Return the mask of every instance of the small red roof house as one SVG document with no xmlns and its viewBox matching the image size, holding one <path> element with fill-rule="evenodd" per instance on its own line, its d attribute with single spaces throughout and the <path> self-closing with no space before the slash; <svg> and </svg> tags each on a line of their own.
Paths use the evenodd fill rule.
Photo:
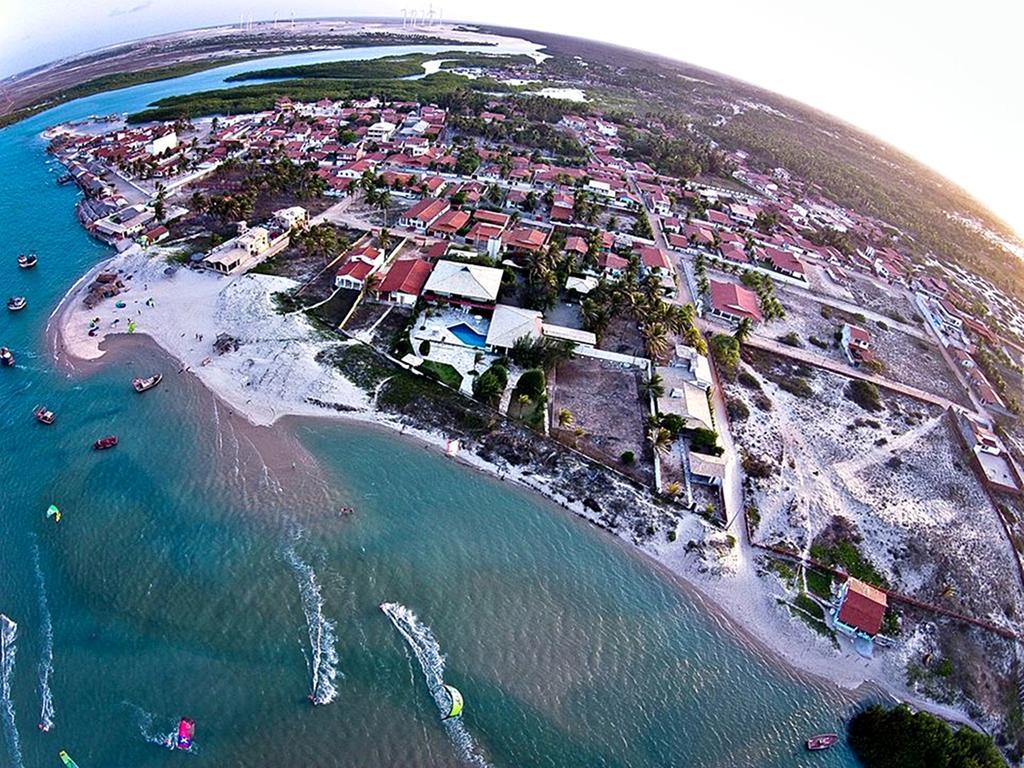
<svg viewBox="0 0 1024 768">
<path fill-rule="evenodd" d="M 471 245 L 480 250 L 487 250 L 489 241 L 493 238 L 500 238 L 503 230 L 499 227 L 491 224 L 480 222 L 476 222 L 465 236 L 466 243 Z"/>
<path fill-rule="evenodd" d="M 787 251 L 769 246 L 767 246 L 763 249 L 766 260 L 770 263 L 772 269 L 781 274 L 800 279 L 805 279 L 805 271 L 803 263 L 794 255 Z"/>
<path fill-rule="evenodd" d="M 470 214 L 461 210 L 449 210 L 440 216 L 427 227 L 428 234 L 447 239 L 454 237 L 470 220 Z"/>
<path fill-rule="evenodd" d="M 722 258 L 739 263 L 748 263 L 751 261 L 742 245 L 731 242 L 723 242 L 719 248 L 719 254 Z"/>
<path fill-rule="evenodd" d="M 726 320 L 731 323 L 737 323 L 744 318 L 760 323 L 763 319 L 756 294 L 742 286 L 732 283 L 711 280 L 710 285 L 710 311 L 712 315 Z"/>
<path fill-rule="evenodd" d="M 641 263 L 645 270 L 651 271 L 672 272 L 672 265 L 665 251 L 659 248 L 651 246 L 640 246 L 636 251 L 640 258 Z"/>
<path fill-rule="evenodd" d="M 412 229 L 421 232 L 425 232 L 427 227 L 450 209 L 450 205 L 447 200 L 435 198 L 425 198 L 412 206 L 399 218 L 398 223 L 400 227 Z"/>
<path fill-rule="evenodd" d="M 383 253 L 373 246 L 363 245 L 350 251 L 344 264 L 336 271 L 335 286 L 339 288 L 345 288 L 353 290 L 360 290 L 369 276 L 379 267 L 383 260 Z"/>
<path fill-rule="evenodd" d="M 841 588 L 838 604 L 838 609 L 835 614 L 835 624 L 838 629 L 849 635 L 866 638 L 873 638 L 880 630 L 887 607 L 887 593 L 850 576 Z"/>
<path fill-rule="evenodd" d="M 430 246 L 427 250 L 424 255 L 427 261 L 434 263 L 446 255 L 449 247 L 449 243 L 445 241 L 439 241 Z"/>
<path fill-rule="evenodd" d="M 847 357 L 852 365 L 856 367 L 875 359 L 874 355 L 871 349 L 871 335 L 866 329 L 847 323 L 842 327 L 842 344 Z"/>
<path fill-rule="evenodd" d="M 511 250 L 532 253 L 539 251 L 547 243 L 548 233 L 542 230 L 526 227 L 520 227 L 502 234 L 502 238 L 506 247 Z"/>
<path fill-rule="evenodd" d="M 418 298 L 432 270 L 432 265 L 424 260 L 415 258 L 396 261 L 374 290 L 378 300 L 405 305 L 413 305 Z"/>
<path fill-rule="evenodd" d="M 580 236 L 576 235 L 573 235 L 566 238 L 564 249 L 565 252 L 570 253 L 575 253 L 581 255 L 586 255 L 589 250 L 589 246 L 587 240 Z"/>
<path fill-rule="evenodd" d="M 144 232 L 143 237 L 147 244 L 154 244 L 161 241 L 169 236 L 169 230 L 163 225 L 158 225 Z"/>
<path fill-rule="evenodd" d="M 487 224 L 503 229 L 507 227 L 510 221 L 510 216 L 504 213 L 493 211 L 478 209 L 473 212 L 473 220 Z"/>
<path fill-rule="evenodd" d="M 722 212 L 710 208 L 706 213 L 706 217 L 709 222 L 717 226 L 732 226 L 734 222 L 729 216 Z"/>
<path fill-rule="evenodd" d="M 599 256 L 598 263 L 602 271 L 612 276 L 620 276 L 625 270 L 629 263 L 626 259 L 610 251 L 604 252 Z"/>
</svg>

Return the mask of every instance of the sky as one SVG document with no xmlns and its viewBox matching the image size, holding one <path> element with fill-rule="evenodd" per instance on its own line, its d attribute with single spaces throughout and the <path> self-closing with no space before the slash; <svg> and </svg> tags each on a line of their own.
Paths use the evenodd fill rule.
<svg viewBox="0 0 1024 768">
<path fill-rule="evenodd" d="M 620 44 L 662 54 L 745 80 L 793 98 L 841 118 L 902 149 L 962 186 L 1024 236 L 1024 199 L 1018 179 L 1024 178 L 1024 120 L 1023 55 L 1024 4 L 1008 0 L 977 0 L 967 3 L 944 0 L 733 0 L 723 3 L 689 0 L 634 0 L 628 4 L 538 0 L 496 3 L 462 0 L 439 0 L 432 6 L 448 19 L 543 30 Z M 430 7 L 415 0 L 217 0 L 0 0 L 0 77 L 77 52 L 157 33 L 238 21 L 242 14 L 258 19 L 327 16 L 401 16 L 403 9 Z"/>
</svg>

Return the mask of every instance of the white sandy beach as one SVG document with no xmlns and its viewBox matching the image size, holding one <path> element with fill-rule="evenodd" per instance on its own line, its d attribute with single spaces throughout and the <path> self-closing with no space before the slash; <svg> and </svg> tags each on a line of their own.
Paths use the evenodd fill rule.
<svg viewBox="0 0 1024 768">
<path fill-rule="evenodd" d="M 414 429 L 375 410 L 366 394 L 334 369 L 321 365 L 314 358 L 326 342 L 301 314 L 283 315 L 275 311 L 271 295 L 294 285 L 290 280 L 262 275 L 222 276 L 177 266 L 166 275 L 169 265 L 160 255 L 135 248 L 98 265 L 72 288 L 52 317 L 55 356 L 73 368 L 75 360 L 97 360 L 104 355 L 101 345 L 108 335 L 126 333 L 129 320 L 135 320 L 137 333 L 150 337 L 234 411 L 256 426 L 268 426 L 289 415 L 337 418 L 387 426 L 444 450 L 446 435 Z M 643 545 L 640 550 L 699 591 L 703 600 L 725 613 L 736 627 L 794 667 L 851 690 L 868 681 L 902 699 L 954 721 L 971 722 L 960 710 L 916 699 L 904 686 L 905 655 L 914 642 L 881 653 L 871 660 L 861 658 L 844 642 L 841 651 L 790 615 L 770 591 L 777 580 L 759 577 L 748 547 L 733 547 L 723 560 L 708 559 L 686 548 L 692 540 L 702 544 L 725 534 L 709 534 L 708 525 L 695 515 L 681 521 L 677 541 Z M 570 501 L 548 486 L 543 476 L 489 463 L 466 449 L 458 457 L 467 464 L 536 491 L 583 518 L 596 522 L 599 516 L 577 500 Z M 96 273 L 118 271 L 130 290 L 89 310 L 82 301 Z M 228 333 L 241 341 L 240 350 L 219 355 L 212 346 L 219 333 Z M 622 529 L 615 533 L 632 546 L 631 531 Z M 98 333 L 89 337 L 90 322 L 98 319 Z M 314 404 L 313 400 L 338 406 L 330 409 Z"/>
</svg>

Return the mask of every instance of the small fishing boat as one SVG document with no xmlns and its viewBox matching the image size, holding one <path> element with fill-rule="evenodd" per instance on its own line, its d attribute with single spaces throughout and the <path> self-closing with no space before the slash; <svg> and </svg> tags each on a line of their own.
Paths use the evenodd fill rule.
<svg viewBox="0 0 1024 768">
<path fill-rule="evenodd" d="M 180 719 L 174 746 L 180 750 L 188 750 L 192 746 L 195 729 L 195 722 L 191 719 L 186 717 Z"/>
<path fill-rule="evenodd" d="M 0 347 L 0 364 L 6 367 L 10 367 L 14 365 L 15 359 L 9 348 L 5 347 Z"/>
<path fill-rule="evenodd" d="M 13 296 L 15 297 L 10 297 L 7 303 L 7 308 L 11 311 L 19 311 L 23 309 L 27 306 L 27 301 L 25 297 L 21 296 Z"/>
<path fill-rule="evenodd" d="M 820 751 L 828 749 L 835 745 L 839 739 L 838 733 L 827 733 L 813 736 L 807 739 L 806 746 L 807 750 L 812 751 Z"/>
<path fill-rule="evenodd" d="M 20 254 L 17 259 L 18 263 L 18 266 L 23 269 L 28 269 L 36 266 L 38 259 L 36 253 Z"/>
<path fill-rule="evenodd" d="M 118 437 L 111 435 L 96 440 L 93 444 L 93 450 L 106 450 L 115 447 L 118 443 Z"/>
<path fill-rule="evenodd" d="M 59 752 L 59 756 L 63 763 L 66 768 L 78 768 L 78 767 L 74 760 L 69 756 L 67 752 L 63 750 Z"/>
<path fill-rule="evenodd" d="M 36 420 L 45 425 L 52 425 L 55 420 L 55 416 L 54 412 L 41 405 L 35 408 L 33 412 Z"/>
<path fill-rule="evenodd" d="M 132 385 L 136 392 L 142 393 L 157 386 L 162 380 L 162 374 L 159 373 L 147 378 L 143 378 L 137 377 L 132 379 Z"/>
</svg>

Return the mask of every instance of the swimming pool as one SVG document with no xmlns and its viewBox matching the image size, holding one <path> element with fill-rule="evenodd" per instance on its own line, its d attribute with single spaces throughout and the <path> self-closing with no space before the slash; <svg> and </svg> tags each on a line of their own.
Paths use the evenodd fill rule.
<svg viewBox="0 0 1024 768">
<path fill-rule="evenodd" d="M 464 322 L 449 327 L 448 330 L 461 341 L 468 346 L 483 348 L 486 343 L 486 336 L 481 334 Z"/>
</svg>

